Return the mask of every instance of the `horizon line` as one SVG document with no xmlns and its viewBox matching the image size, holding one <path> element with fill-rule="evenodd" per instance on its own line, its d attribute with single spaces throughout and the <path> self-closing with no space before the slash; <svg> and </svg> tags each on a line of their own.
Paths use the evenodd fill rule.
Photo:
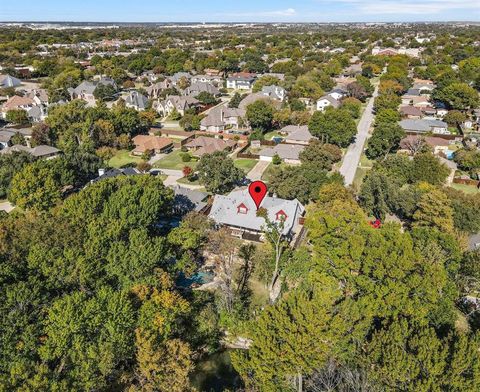
<svg viewBox="0 0 480 392">
<path fill-rule="evenodd" d="M 394 21 L 320 21 L 316 22 L 312 21 L 171 21 L 167 22 L 157 21 L 93 21 L 84 20 L 80 21 L 68 20 L 0 20 L 0 23 L 78 23 L 122 24 L 203 24 L 219 24 L 223 23 L 230 24 L 353 24 L 357 23 L 361 24 L 370 23 L 393 24 L 398 23 L 446 23 L 476 23 L 480 24 L 480 20 L 432 20 L 402 21 L 400 20 Z"/>
</svg>

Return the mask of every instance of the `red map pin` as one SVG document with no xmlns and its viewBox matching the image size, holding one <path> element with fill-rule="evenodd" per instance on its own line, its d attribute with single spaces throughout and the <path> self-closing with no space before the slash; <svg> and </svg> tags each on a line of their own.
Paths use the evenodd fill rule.
<svg viewBox="0 0 480 392">
<path fill-rule="evenodd" d="M 260 181 L 255 181 L 250 184 L 248 189 L 250 195 L 255 203 L 257 210 L 267 193 L 267 187 L 264 182 Z"/>
</svg>

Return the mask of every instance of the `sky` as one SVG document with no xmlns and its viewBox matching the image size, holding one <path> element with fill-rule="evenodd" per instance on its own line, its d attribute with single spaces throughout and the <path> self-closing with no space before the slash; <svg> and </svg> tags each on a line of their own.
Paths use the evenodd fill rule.
<svg viewBox="0 0 480 392">
<path fill-rule="evenodd" d="M 480 21 L 480 0 L 241 0 L 237 1 L 221 0 L 127 0 L 22 0 L 18 2 L 6 0 L 0 0 L 0 21 L 83 21 L 106 22 L 365 22 L 414 21 Z"/>
</svg>

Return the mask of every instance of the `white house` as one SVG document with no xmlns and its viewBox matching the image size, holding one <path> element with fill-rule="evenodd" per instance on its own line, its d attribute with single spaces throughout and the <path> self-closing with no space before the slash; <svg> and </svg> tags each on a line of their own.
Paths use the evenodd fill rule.
<svg viewBox="0 0 480 392">
<path fill-rule="evenodd" d="M 218 226 L 223 226 L 231 229 L 231 235 L 244 239 L 254 239 L 260 241 L 263 239 L 263 231 L 265 228 L 265 219 L 257 215 L 257 209 L 247 189 L 233 191 L 228 195 L 215 195 L 213 201 L 209 216 Z M 282 234 L 290 240 L 301 231 L 305 209 L 303 205 L 297 200 L 287 200 L 275 197 L 265 196 L 260 205 L 265 210 L 270 221 L 278 224 L 283 228 Z"/>
<path fill-rule="evenodd" d="M 317 100 L 316 106 L 316 110 L 319 111 L 324 111 L 327 107 L 331 106 L 335 108 L 337 108 L 341 105 L 339 101 L 333 97 L 328 95 L 326 95 Z"/>
<path fill-rule="evenodd" d="M 227 88 L 233 89 L 248 90 L 252 88 L 254 83 L 256 79 L 256 75 L 251 73 L 243 72 L 233 74 L 227 78 Z"/>
<path fill-rule="evenodd" d="M 286 96 L 286 90 L 282 87 L 274 85 L 269 85 L 271 86 L 264 86 L 261 91 L 262 94 L 268 97 L 282 102 L 285 100 Z"/>
</svg>

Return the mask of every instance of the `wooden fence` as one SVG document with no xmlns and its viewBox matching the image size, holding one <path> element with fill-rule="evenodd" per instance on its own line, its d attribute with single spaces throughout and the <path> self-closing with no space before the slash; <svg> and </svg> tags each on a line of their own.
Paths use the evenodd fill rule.
<svg viewBox="0 0 480 392">
<path fill-rule="evenodd" d="M 236 154 L 237 158 L 255 159 L 259 159 L 261 157 L 257 154 L 253 154 L 248 152 L 246 152 L 250 146 L 250 143 L 246 143 Z"/>
<path fill-rule="evenodd" d="M 443 134 L 427 133 L 421 133 L 409 131 L 404 132 L 408 135 L 423 136 L 431 136 L 440 138 L 445 140 L 454 141 L 462 141 L 464 136 L 460 135 L 447 135 Z"/>
<path fill-rule="evenodd" d="M 471 179 L 458 178 L 454 178 L 453 181 L 453 183 L 467 185 L 473 185 L 477 187 L 479 187 L 480 181 Z"/>
</svg>

